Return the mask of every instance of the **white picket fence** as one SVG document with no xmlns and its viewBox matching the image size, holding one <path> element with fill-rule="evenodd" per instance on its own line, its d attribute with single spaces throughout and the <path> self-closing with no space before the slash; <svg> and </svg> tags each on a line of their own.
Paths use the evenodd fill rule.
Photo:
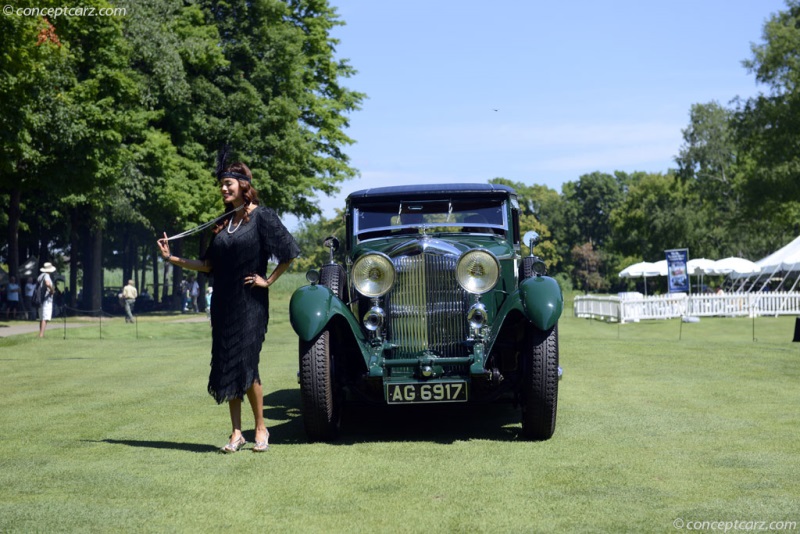
<svg viewBox="0 0 800 534">
<path fill-rule="evenodd" d="M 689 295 L 680 293 L 652 296 L 646 296 L 636 293 L 624 293 L 617 296 L 602 296 L 596 295 L 576 296 L 574 300 L 574 316 L 623 323 L 651 319 L 664 319 L 684 317 L 719 316 L 728 317 L 745 316 L 749 317 L 791 315 L 800 315 L 800 292 L 752 292 L 750 293 L 712 294 Z"/>
</svg>

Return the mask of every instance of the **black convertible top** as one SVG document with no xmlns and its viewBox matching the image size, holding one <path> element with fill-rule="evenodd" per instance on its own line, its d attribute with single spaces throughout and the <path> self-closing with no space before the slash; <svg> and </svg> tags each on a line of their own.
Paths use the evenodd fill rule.
<svg viewBox="0 0 800 534">
<path fill-rule="evenodd" d="M 352 192 L 346 200 L 367 200 L 403 198 L 421 197 L 434 198 L 439 198 L 444 195 L 453 194 L 461 195 L 470 194 L 489 195 L 496 194 L 501 196 L 516 195 L 514 189 L 504 185 L 481 183 L 456 183 L 452 184 L 431 184 L 409 185 L 371 188 Z"/>
</svg>

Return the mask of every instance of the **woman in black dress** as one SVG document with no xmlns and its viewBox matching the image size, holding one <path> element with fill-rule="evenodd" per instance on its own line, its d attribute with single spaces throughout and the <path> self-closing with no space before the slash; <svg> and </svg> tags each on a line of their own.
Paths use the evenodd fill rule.
<svg viewBox="0 0 800 534">
<path fill-rule="evenodd" d="M 213 294 L 211 308 L 212 342 L 212 355 L 208 391 L 218 403 L 228 402 L 233 430 L 228 443 L 222 448 L 221 452 L 237 452 L 246 442 L 241 430 L 241 408 L 243 397 L 247 396 L 253 411 L 256 428 L 254 452 L 262 452 L 268 449 L 268 433 L 263 416 L 263 390 L 258 370 L 259 358 L 269 319 L 268 288 L 283 274 L 300 251 L 295 241 L 273 210 L 259 205 L 257 193 L 251 184 L 253 174 L 244 163 L 234 163 L 218 174 L 221 193 L 229 215 L 216 225 L 213 238 L 204 258 L 197 260 L 171 256 L 166 234 L 158 243 L 163 259 L 181 268 L 210 273 L 213 277 Z M 266 277 L 267 263 L 272 257 L 279 263 L 270 275 Z"/>
</svg>

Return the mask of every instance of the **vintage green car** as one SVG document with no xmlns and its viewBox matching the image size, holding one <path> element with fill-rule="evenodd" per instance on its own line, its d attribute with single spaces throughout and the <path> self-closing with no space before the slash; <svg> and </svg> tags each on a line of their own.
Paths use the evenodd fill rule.
<svg viewBox="0 0 800 534">
<path fill-rule="evenodd" d="M 563 296 L 557 281 L 547 276 L 544 263 L 533 255 L 521 255 L 518 200 L 512 188 L 489 184 L 448 184 L 373 188 L 352 193 L 346 200 L 345 265 L 332 261 L 339 242 L 333 237 L 325 241 L 331 248 L 331 262 L 306 274 L 310 284 L 297 289 L 290 301 L 290 321 L 299 338 L 299 374 L 305 431 L 312 442 L 336 439 L 346 397 L 392 405 L 477 402 L 512 400 L 522 407 L 522 438 L 546 440 L 554 433 L 559 380 L 558 323 L 563 307 Z"/>
</svg>

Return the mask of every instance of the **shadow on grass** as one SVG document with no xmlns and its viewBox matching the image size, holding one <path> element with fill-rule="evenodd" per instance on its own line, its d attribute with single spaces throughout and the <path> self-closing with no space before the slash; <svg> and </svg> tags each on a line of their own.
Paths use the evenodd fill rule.
<svg viewBox="0 0 800 534">
<path fill-rule="evenodd" d="M 219 447 L 210 445 L 191 443 L 160 441 L 136 440 L 125 440 L 105 439 L 92 442 L 98 442 L 135 447 L 162 449 L 169 449 L 197 453 L 207 453 L 211 452 L 215 453 L 219 452 Z"/>
<path fill-rule="evenodd" d="M 388 406 L 349 401 L 345 405 L 339 439 L 330 444 L 335 445 L 351 445 L 359 443 L 402 442 L 429 442 L 443 444 L 472 440 L 511 441 L 519 439 L 520 409 L 514 409 L 509 403 Z M 304 444 L 308 442 L 304 429 L 300 406 L 300 393 L 298 389 L 286 389 L 273 392 L 264 397 L 264 412 L 270 432 L 270 443 L 278 445 Z M 219 447 L 214 445 L 179 442 L 144 440 L 102 439 L 91 442 L 155 449 L 166 449 L 197 453 L 218 453 Z M 255 439 L 255 430 L 247 429 L 243 433 L 248 442 L 253 443 Z"/>
<path fill-rule="evenodd" d="M 520 410 L 509 403 L 481 404 L 456 404 L 392 406 L 376 405 L 350 401 L 345 404 L 339 440 L 331 443 L 335 445 L 347 445 L 366 442 L 396 442 L 419 441 L 447 444 L 459 441 L 478 439 L 500 441 L 519 440 Z M 296 389 L 275 391 L 264 397 L 265 415 L 270 431 L 270 442 L 276 444 L 295 444 L 307 442 L 300 409 L 300 392 Z"/>
</svg>

